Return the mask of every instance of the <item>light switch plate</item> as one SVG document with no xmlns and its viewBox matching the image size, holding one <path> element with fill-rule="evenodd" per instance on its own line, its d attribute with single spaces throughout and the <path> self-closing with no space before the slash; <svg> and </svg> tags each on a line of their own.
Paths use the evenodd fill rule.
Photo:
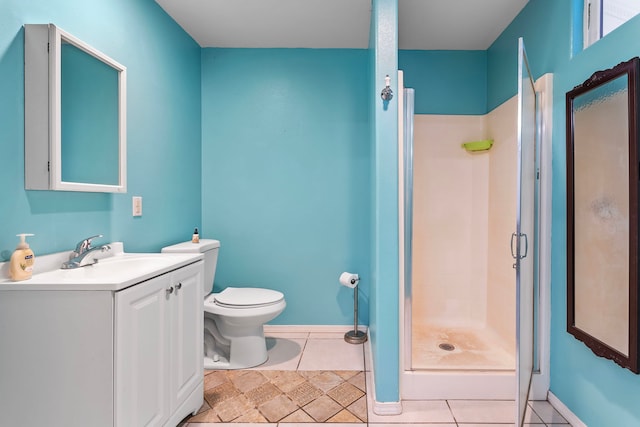
<svg viewBox="0 0 640 427">
<path fill-rule="evenodd" d="M 142 216 L 142 197 L 140 196 L 133 196 L 132 199 L 132 213 L 134 217 L 138 217 Z"/>
</svg>

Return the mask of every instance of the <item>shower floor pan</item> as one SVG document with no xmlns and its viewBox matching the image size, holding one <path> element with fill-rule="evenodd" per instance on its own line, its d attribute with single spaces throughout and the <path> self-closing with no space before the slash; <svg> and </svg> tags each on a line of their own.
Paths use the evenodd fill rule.
<svg viewBox="0 0 640 427">
<path fill-rule="evenodd" d="M 412 333 L 412 370 L 515 370 L 515 357 L 505 349 L 506 345 L 490 330 L 484 329 L 447 327 L 435 325 L 414 325 Z"/>
<path fill-rule="evenodd" d="M 405 367 L 401 380 L 401 395 L 403 399 L 513 399 L 515 390 L 515 357 L 505 350 L 505 345 L 491 330 L 469 328 L 449 327 L 437 325 L 413 325 L 412 338 L 412 367 Z"/>
</svg>

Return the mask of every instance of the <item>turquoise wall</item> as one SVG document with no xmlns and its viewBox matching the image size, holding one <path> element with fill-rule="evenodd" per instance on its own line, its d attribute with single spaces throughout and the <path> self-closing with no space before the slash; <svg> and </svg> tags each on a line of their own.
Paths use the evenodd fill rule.
<svg viewBox="0 0 640 427">
<path fill-rule="evenodd" d="M 522 11 L 486 51 L 431 51 L 399 50 L 399 68 L 404 71 L 405 86 L 415 88 L 415 114 L 446 114 L 481 115 L 491 111 L 517 93 L 517 43 L 519 36 L 524 38 L 532 74 L 537 78 L 567 62 L 576 44 L 581 44 L 581 33 L 571 28 L 572 3 L 577 1 L 531 0 Z M 540 24 L 544 22 L 544 31 L 540 31 Z"/>
<path fill-rule="evenodd" d="M 566 166 L 566 141 L 565 94 L 575 86 L 583 82 L 595 71 L 609 68 L 640 54 L 637 43 L 629 42 L 640 38 L 640 17 L 636 17 L 585 50 L 575 55 L 572 60 L 558 69 L 554 77 L 553 176 L 552 278 L 551 391 L 590 427 L 609 426 L 640 426 L 640 406 L 637 401 L 640 394 L 640 377 L 608 360 L 595 356 L 589 349 L 566 332 Z"/>
<path fill-rule="evenodd" d="M 487 51 L 437 51 L 399 50 L 398 55 L 398 68 L 404 71 L 404 86 L 415 89 L 415 102 L 414 106 L 416 114 L 441 114 L 482 115 L 487 113 Z"/>
<path fill-rule="evenodd" d="M 375 376 L 375 397 L 378 402 L 399 402 L 399 330 L 398 199 L 398 91 L 397 81 L 398 61 L 398 34 L 397 30 L 398 0 L 373 0 L 370 43 L 371 55 L 371 67 L 370 106 L 373 117 L 372 128 L 374 152 L 371 160 L 372 180 L 369 185 L 373 196 L 371 205 L 372 219 L 372 243 L 371 247 L 372 275 L 370 314 L 370 335 Z M 384 87 L 386 74 L 390 76 L 394 98 L 388 102 L 383 102 L 379 94 Z"/>
<path fill-rule="evenodd" d="M 553 72 L 570 58 L 573 48 L 573 40 L 574 34 L 571 29 L 572 4 L 582 0 L 530 0 L 520 13 L 488 49 L 488 81 L 487 85 L 488 95 L 488 111 L 492 110 L 510 98 L 517 93 L 517 56 L 518 38 L 523 36 L 529 61 L 532 75 L 536 79 L 548 72 Z"/>
<path fill-rule="evenodd" d="M 370 119 L 367 92 L 369 86 L 367 50 L 339 49 L 204 49 L 202 53 L 202 121 L 203 125 L 202 168 L 203 236 L 219 239 L 221 244 L 215 283 L 217 289 L 231 285 L 251 285 L 276 289 L 284 292 L 288 307 L 273 323 L 282 324 L 327 324 L 344 325 L 353 323 L 353 290 L 339 285 L 338 278 L 342 271 L 359 272 L 359 320 L 362 325 L 369 322 L 369 291 L 371 282 L 369 252 L 370 244 Z"/>
<path fill-rule="evenodd" d="M 0 159 L 0 198 L 2 205 L 0 228 L 0 261 L 8 259 L 16 244 L 15 233 L 28 232 L 37 234 L 30 241 L 36 255 L 73 249 L 78 239 L 100 233 L 105 235 L 103 241 L 124 241 L 128 251 L 156 251 L 166 244 L 190 238 L 193 226 L 200 223 L 200 48 L 154 1 L 144 0 L 3 0 L 0 5 L 0 148 L 3 154 Z M 128 124 L 128 193 L 119 195 L 24 190 L 24 33 L 22 26 L 27 23 L 50 23 L 54 23 L 126 66 L 128 74 L 127 118 Z M 140 219 L 131 216 L 131 195 L 143 196 L 144 214 Z"/>
</svg>

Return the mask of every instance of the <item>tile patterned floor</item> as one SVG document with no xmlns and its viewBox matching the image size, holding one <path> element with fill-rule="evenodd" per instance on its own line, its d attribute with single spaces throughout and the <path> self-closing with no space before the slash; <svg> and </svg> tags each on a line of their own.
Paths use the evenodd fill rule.
<svg viewBox="0 0 640 427">
<path fill-rule="evenodd" d="M 265 329 L 269 358 L 265 364 L 249 370 L 205 372 L 205 403 L 197 415 L 182 421 L 180 427 L 296 427 L 321 427 L 321 423 L 333 427 L 401 427 L 408 425 L 422 427 L 511 427 L 516 404 L 512 401 L 480 400 L 450 400 L 402 401 L 403 414 L 391 416 L 376 415 L 372 410 L 373 404 L 371 393 L 366 393 L 366 385 L 371 383 L 369 345 L 354 345 L 344 342 L 343 333 L 295 332 L 275 332 Z M 529 402 L 525 427 L 572 427 L 547 401 Z"/>
<path fill-rule="evenodd" d="M 271 422 L 296 423 L 362 423 L 367 421 L 367 413 L 365 389 L 365 375 L 363 371 L 301 371 L 241 370 L 239 371 L 209 371 L 205 377 L 205 402 L 199 413 L 186 421 L 190 423 L 218 423 L 222 422 L 265 423 Z"/>
</svg>

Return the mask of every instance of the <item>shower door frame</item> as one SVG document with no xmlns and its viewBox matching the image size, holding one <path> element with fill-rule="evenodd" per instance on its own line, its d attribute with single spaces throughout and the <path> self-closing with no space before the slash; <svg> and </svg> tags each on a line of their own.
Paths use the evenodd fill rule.
<svg viewBox="0 0 640 427">
<path fill-rule="evenodd" d="M 539 184 L 540 133 L 538 116 L 540 109 L 538 105 L 539 99 L 531 73 L 525 46 L 524 40 L 521 36 L 518 40 L 518 96 L 517 161 L 516 186 L 517 190 L 516 231 L 512 234 L 511 249 L 516 275 L 516 398 L 516 425 L 523 426 L 536 362 L 536 311 L 539 307 L 535 293 L 538 287 L 536 281 L 537 276 L 536 267 L 539 256 L 538 251 L 539 236 L 537 223 L 540 192 L 538 188 Z M 533 122 L 529 120 L 527 105 L 533 102 Z M 532 256 L 528 255 L 530 244 L 532 248 Z M 532 140 L 529 138 L 533 129 Z M 525 93 L 532 96 L 528 98 Z"/>
<path fill-rule="evenodd" d="M 403 73 L 399 69 L 398 76 L 399 97 L 398 120 L 399 201 L 398 205 L 399 223 L 399 288 L 400 388 L 400 399 L 481 399 L 485 398 L 502 399 L 515 399 L 515 371 L 489 373 L 497 391 L 493 396 L 487 396 L 487 387 L 488 373 L 481 371 L 445 371 L 413 370 L 411 364 L 411 289 L 410 276 L 411 260 L 406 259 L 405 247 L 410 257 L 411 235 L 407 238 L 405 221 L 411 221 L 411 213 L 405 197 L 413 188 L 405 188 L 405 179 L 404 114 L 404 86 Z M 550 382 L 550 309 L 552 186 L 552 124 L 553 102 L 553 75 L 549 73 L 542 76 L 536 80 L 535 86 L 539 99 L 538 121 L 537 125 L 540 143 L 538 149 L 539 193 L 538 222 L 539 245 L 538 254 L 538 283 L 537 296 L 539 304 L 536 327 L 538 332 L 536 346 L 537 362 L 533 376 L 530 394 L 531 400 L 546 400 Z M 467 386 L 462 394 L 453 388 L 450 383 L 463 380 Z M 407 167 L 412 172 L 412 163 Z"/>
</svg>

